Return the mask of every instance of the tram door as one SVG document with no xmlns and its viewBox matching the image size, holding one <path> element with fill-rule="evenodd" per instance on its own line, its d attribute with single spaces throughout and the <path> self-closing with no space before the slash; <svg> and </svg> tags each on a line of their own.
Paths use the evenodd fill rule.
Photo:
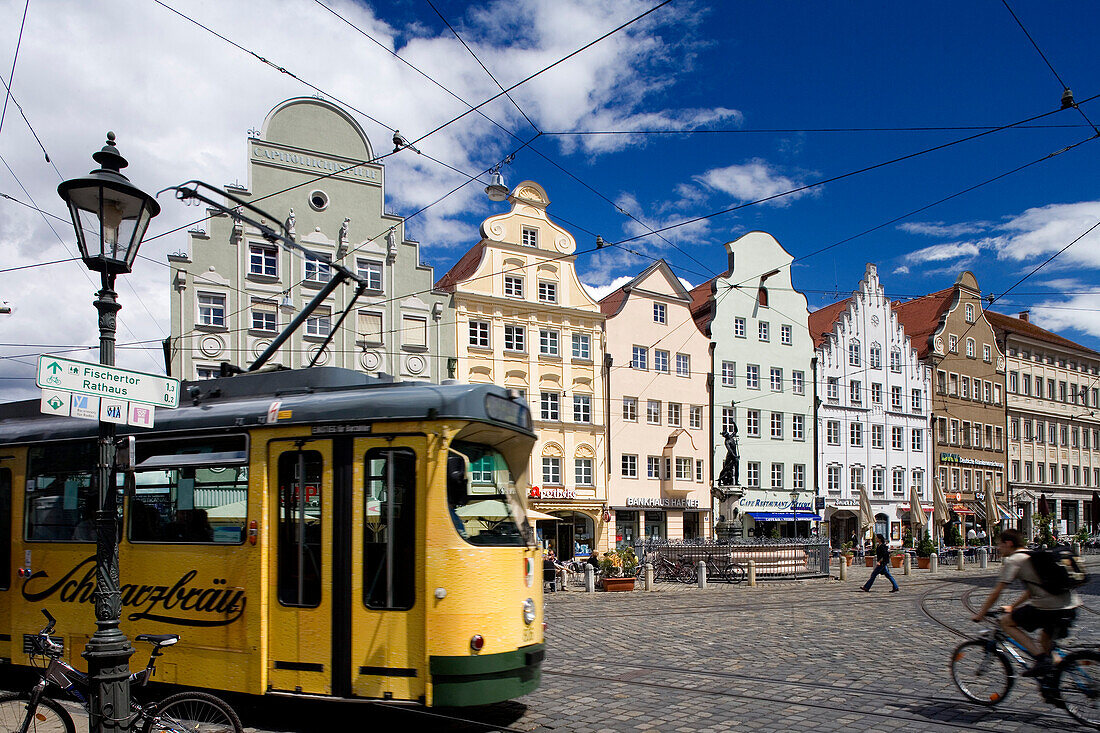
<svg viewBox="0 0 1100 733">
<path fill-rule="evenodd" d="M 333 522 L 332 498 L 333 454 L 331 441 L 323 440 L 272 441 L 269 448 L 269 496 L 271 539 L 268 608 L 268 663 L 269 685 L 272 690 L 320 694 L 332 694 Z"/>
<path fill-rule="evenodd" d="M 361 697 L 416 700 L 425 694 L 426 683 L 424 605 L 428 601 L 417 593 L 423 583 L 422 530 L 417 516 L 433 509 L 424 499 L 430 464 L 426 457 L 426 440 L 419 436 L 356 438 L 353 450 L 350 603 L 349 634 L 351 694 Z"/>
</svg>

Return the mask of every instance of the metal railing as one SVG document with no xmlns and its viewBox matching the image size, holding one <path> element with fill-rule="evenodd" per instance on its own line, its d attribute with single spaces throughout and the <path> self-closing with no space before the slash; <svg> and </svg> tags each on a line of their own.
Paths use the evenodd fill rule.
<svg viewBox="0 0 1100 733">
<path fill-rule="evenodd" d="M 829 574 L 830 549 L 827 543 L 810 543 L 794 540 L 765 540 L 757 539 L 750 542 L 714 542 L 654 540 L 636 541 L 634 549 L 641 562 L 661 557 L 673 562 L 688 562 L 695 566 L 700 561 L 715 560 L 720 566 L 728 559 L 747 568 L 750 559 L 755 563 L 757 580 L 823 577 Z"/>
</svg>

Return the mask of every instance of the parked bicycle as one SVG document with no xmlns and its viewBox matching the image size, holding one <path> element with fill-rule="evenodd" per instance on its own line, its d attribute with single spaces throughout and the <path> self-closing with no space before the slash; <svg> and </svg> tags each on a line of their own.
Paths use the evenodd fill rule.
<svg viewBox="0 0 1100 733">
<path fill-rule="evenodd" d="M 990 612 L 986 616 L 992 623 L 992 628 L 983 630 L 977 639 L 963 642 L 954 650 L 950 664 L 952 680 L 967 698 L 977 703 L 991 706 L 1002 702 L 1010 692 L 1017 676 L 1012 660 L 1026 669 L 1031 653 L 1004 632 L 997 620 L 1004 612 L 999 610 Z M 1100 729 L 1100 652 L 1093 650 L 1064 652 L 1055 645 L 1054 653 L 1061 658 L 1048 675 L 1037 679 L 1043 699 L 1050 704 L 1064 708 L 1080 722 Z"/>
<path fill-rule="evenodd" d="M 90 678 L 61 659 L 64 644 L 50 637 L 57 622 L 47 609 L 42 609 L 48 624 L 30 640 L 32 662 L 36 656 L 47 660 L 45 670 L 39 682 L 29 691 L 0 696 L 0 731 L 24 733 L 75 733 L 76 727 L 68 710 L 46 693 L 52 685 L 73 698 L 88 711 Z M 238 717 L 229 705 L 215 695 L 194 691 L 185 691 L 168 696 L 159 702 L 143 705 L 131 698 L 130 729 L 151 733 L 242 733 L 242 726 Z M 143 634 L 135 637 L 135 641 L 150 642 L 153 646 L 146 668 L 129 676 L 132 686 L 144 687 L 155 673 L 156 660 L 166 648 L 177 643 L 181 637 L 175 634 L 158 635 Z"/>
<path fill-rule="evenodd" d="M 694 578 L 694 572 L 690 563 L 683 556 L 677 561 L 673 561 L 659 554 L 651 554 L 647 560 L 654 566 L 654 582 L 675 582 L 692 583 Z M 645 568 L 645 563 L 639 563 L 635 573 L 637 578 L 644 578 Z"/>
<path fill-rule="evenodd" d="M 732 560 L 732 555 L 717 558 L 709 555 L 704 560 L 706 568 L 708 582 L 723 582 L 733 584 L 738 584 L 744 581 L 747 576 L 746 567 Z M 692 567 L 691 578 L 688 582 L 697 582 L 698 576 L 698 570 L 697 565 Z"/>
</svg>

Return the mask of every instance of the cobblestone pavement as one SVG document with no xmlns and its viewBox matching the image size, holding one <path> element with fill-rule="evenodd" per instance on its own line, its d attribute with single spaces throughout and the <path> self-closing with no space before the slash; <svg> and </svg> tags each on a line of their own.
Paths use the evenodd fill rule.
<svg viewBox="0 0 1100 733">
<path fill-rule="evenodd" d="M 1060 731 L 1081 730 L 1066 713 L 1041 702 L 1034 682 L 1020 677 L 1005 702 L 991 709 L 968 703 L 950 681 L 947 665 L 951 649 L 963 639 L 943 625 L 973 635 L 979 627 L 971 622 L 965 604 L 979 608 L 1001 567 L 992 563 L 987 570 L 941 568 L 937 574 L 916 570 L 908 577 L 895 570 L 902 592 L 889 594 L 889 583 L 880 578 L 869 595 L 857 591 L 870 569 L 853 567 L 848 580 L 819 579 L 796 582 L 765 582 L 756 588 L 716 586 L 704 591 L 688 586 L 660 584 L 654 592 L 587 594 L 577 589 L 546 595 L 547 653 L 540 690 L 517 701 L 479 708 L 428 711 L 388 709 L 372 704 L 250 699 L 232 700 L 250 731 L 331 731 L 355 720 L 372 730 L 421 729 L 444 731 L 566 731 L 579 733 L 668 731 L 672 733 L 738 731 Z M 1100 645 L 1100 557 L 1089 558 L 1091 582 L 1083 588 L 1083 608 L 1068 646 Z"/>
</svg>

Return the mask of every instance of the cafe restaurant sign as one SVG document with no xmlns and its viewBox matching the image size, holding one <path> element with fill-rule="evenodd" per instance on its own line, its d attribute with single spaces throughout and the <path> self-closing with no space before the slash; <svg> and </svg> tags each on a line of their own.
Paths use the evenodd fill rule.
<svg viewBox="0 0 1100 733">
<path fill-rule="evenodd" d="M 940 452 L 940 462 L 950 464 L 971 465 L 994 468 L 1004 468 L 1002 463 L 964 457 L 954 453 Z"/>
<path fill-rule="evenodd" d="M 790 511 L 792 502 L 790 492 L 776 491 L 756 491 L 748 490 L 738 501 L 737 508 L 743 512 L 763 512 Z M 805 492 L 798 497 L 797 510 L 809 512 L 813 510 L 813 493 Z"/>
<path fill-rule="evenodd" d="M 673 498 L 635 497 L 626 497 L 626 507 L 659 508 L 699 508 L 699 499 Z"/>
</svg>

